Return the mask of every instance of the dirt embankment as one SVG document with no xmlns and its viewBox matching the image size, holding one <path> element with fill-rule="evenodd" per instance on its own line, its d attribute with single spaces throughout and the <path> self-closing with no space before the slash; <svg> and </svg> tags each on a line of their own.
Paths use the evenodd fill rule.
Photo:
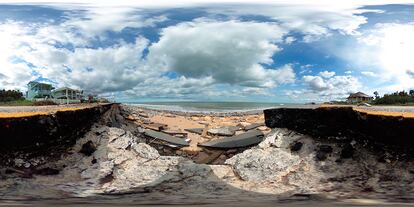
<svg viewBox="0 0 414 207">
<path fill-rule="evenodd" d="M 401 116 L 391 116 L 387 114 L 375 113 L 361 111 L 355 110 L 350 107 L 331 107 L 327 108 L 323 107 L 314 109 L 300 109 L 288 108 L 270 109 L 264 111 L 266 123 L 267 126 L 273 128 L 287 128 L 301 133 L 310 135 L 315 138 L 342 140 L 344 142 L 354 141 L 365 144 L 367 147 L 382 151 L 386 150 L 390 150 L 401 155 L 407 154 L 413 157 L 414 153 L 413 149 L 414 143 L 413 135 L 414 129 L 414 118 Z"/>
<path fill-rule="evenodd" d="M 36 154 L 42 154 L 42 152 L 48 151 L 52 148 L 56 149 L 71 146 L 75 143 L 77 138 L 82 137 L 90 128 L 95 121 L 105 112 L 114 105 L 109 104 L 104 105 L 96 105 L 89 107 L 81 107 L 65 110 L 59 110 L 55 112 L 42 113 L 25 116 L 14 116 L 12 112 L 7 112 L 4 116 L 0 117 L 0 132 L 1 136 L 0 143 L 0 150 L 3 155 L 9 152 L 14 152 L 18 151 L 29 152 Z M 8 113 L 11 116 L 6 116 Z"/>
</svg>

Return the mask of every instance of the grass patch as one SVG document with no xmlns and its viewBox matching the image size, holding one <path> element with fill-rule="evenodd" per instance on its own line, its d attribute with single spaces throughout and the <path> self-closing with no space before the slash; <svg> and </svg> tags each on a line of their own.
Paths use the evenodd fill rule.
<svg viewBox="0 0 414 207">
<path fill-rule="evenodd" d="M 6 102 L 0 102 L 0 106 L 32 106 L 33 104 L 33 102 L 28 100 L 23 99 L 23 100 L 10 101 Z"/>
</svg>

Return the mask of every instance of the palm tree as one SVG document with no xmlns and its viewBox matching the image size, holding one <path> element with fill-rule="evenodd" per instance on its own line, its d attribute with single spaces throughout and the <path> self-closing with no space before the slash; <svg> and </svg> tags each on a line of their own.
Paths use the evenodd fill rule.
<svg viewBox="0 0 414 207">
<path fill-rule="evenodd" d="M 379 94 L 376 90 L 373 94 L 375 95 L 375 99 L 378 99 L 379 98 Z"/>
</svg>

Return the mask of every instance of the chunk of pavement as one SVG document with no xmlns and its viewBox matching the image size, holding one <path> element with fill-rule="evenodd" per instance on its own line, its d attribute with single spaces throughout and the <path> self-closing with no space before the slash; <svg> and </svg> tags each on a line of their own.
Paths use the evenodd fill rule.
<svg viewBox="0 0 414 207">
<path fill-rule="evenodd" d="M 192 128 L 188 129 L 185 129 L 185 131 L 192 133 L 199 134 L 200 136 L 203 132 L 204 128 Z"/>
<path fill-rule="evenodd" d="M 144 126 L 144 127 L 149 129 L 157 131 L 161 131 L 167 129 L 168 126 L 166 124 L 156 123 L 151 123 Z"/>
<path fill-rule="evenodd" d="M 146 136 L 161 140 L 172 144 L 174 145 L 183 146 L 189 146 L 188 142 L 180 138 L 174 137 L 170 135 L 160 132 L 147 129 L 144 132 L 144 133 Z"/>
<path fill-rule="evenodd" d="M 174 130 L 162 130 L 162 132 L 163 132 L 170 135 L 180 137 L 187 137 L 188 133 L 183 132 Z"/>
<path fill-rule="evenodd" d="M 199 144 L 198 146 L 208 147 L 217 148 L 234 148 L 245 147 L 260 143 L 263 139 L 264 135 L 261 131 L 257 130 L 253 130 L 242 134 L 227 138 L 218 139 L 203 143 Z"/>
<path fill-rule="evenodd" d="M 208 133 L 212 135 L 225 136 L 233 136 L 235 133 L 234 127 L 219 127 L 221 128 L 216 128 L 210 129 L 209 128 Z"/>
<path fill-rule="evenodd" d="M 226 160 L 224 164 L 231 165 L 234 170 L 240 177 L 242 179 L 246 181 L 254 181 L 258 182 L 271 181 L 273 182 L 282 178 L 291 172 L 295 171 L 300 164 L 301 164 L 301 160 L 299 156 L 278 148 L 268 148 L 266 149 L 249 149 Z"/>
<path fill-rule="evenodd" d="M 303 145 L 303 143 L 301 142 L 295 141 L 297 142 L 292 143 L 291 147 L 290 145 L 290 149 L 293 153 L 294 152 L 300 151 Z"/>
<path fill-rule="evenodd" d="M 265 125 L 264 123 L 254 123 L 252 124 L 245 127 L 244 126 L 244 130 L 248 131 L 262 126 L 266 126 Z"/>
<path fill-rule="evenodd" d="M 81 153 L 87 156 L 91 156 L 96 150 L 96 147 L 92 141 L 87 141 L 89 142 L 84 143 L 81 148 L 79 152 L 80 153 Z"/>
<path fill-rule="evenodd" d="M 117 138 L 113 138 L 109 143 L 108 145 L 109 145 L 114 148 L 119 149 L 126 149 L 130 146 L 135 142 L 137 141 L 137 139 L 131 132 L 127 131 L 123 134 L 123 135 Z"/>
<path fill-rule="evenodd" d="M 137 154 L 139 156 L 143 158 L 149 159 L 151 160 L 159 158 L 160 156 L 157 150 L 155 149 L 149 145 L 144 143 L 133 144 L 132 148 Z"/>
</svg>

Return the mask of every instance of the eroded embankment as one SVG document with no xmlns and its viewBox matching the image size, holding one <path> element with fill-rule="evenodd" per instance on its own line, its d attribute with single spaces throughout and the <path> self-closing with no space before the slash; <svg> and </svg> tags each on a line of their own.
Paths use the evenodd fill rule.
<svg viewBox="0 0 414 207">
<path fill-rule="evenodd" d="M 133 108 L 114 107 L 106 112 L 99 121 L 95 122 L 88 132 L 77 140 L 75 144 L 55 159 L 47 157 L 29 158 L 23 155 L 13 157 L 7 165 L 0 169 L 0 200 L 15 200 L 26 201 L 32 199 L 42 202 L 42 199 L 56 199 L 69 201 L 75 196 L 79 201 L 97 203 L 162 204 L 169 203 L 173 204 L 216 203 L 221 205 L 250 202 L 285 202 L 291 200 L 339 200 L 359 198 L 397 202 L 412 202 L 414 198 L 414 159 L 403 160 L 387 157 L 383 163 L 378 161 L 380 157 L 366 150 L 363 145 L 351 141 L 349 145 L 343 144 L 342 139 L 318 139 L 283 128 L 273 128 L 258 145 L 239 151 L 235 151 L 218 164 L 201 164 L 194 161 L 191 156 L 186 155 L 183 148 L 173 151 L 165 150 L 167 146 L 154 145 L 154 138 L 146 136 L 143 132 L 144 125 L 130 120 L 130 116 L 141 111 Z M 304 123 L 311 120 L 302 119 Z M 204 148 L 199 153 L 205 152 Z"/>
<path fill-rule="evenodd" d="M 52 113 L 38 114 L 40 113 L 29 114 L 25 116 L 13 116 L 12 112 L 10 116 L 2 116 L 0 119 L 0 133 L 1 137 L 0 142 L 0 151 L 3 155 L 9 152 L 14 152 L 19 151 L 40 154 L 53 148 L 62 148 L 73 145 L 76 141 L 76 139 L 83 136 L 90 128 L 95 121 L 106 111 L 112 107 L 112 104 L 105 104 L 101 105 L 86 106 L 81 108 L 76 108 L 69 110 L 60 110 Z"/>
<path fill-rule="evenodd" d="M 332 138 L 346 142 L 351 141 L 356 141 L 360 143 L 364 143 L 367 147 L 379 150 L 391 150 L 402 155 L 408 154 L 413 157 L 414 153 L 413 147 L 414 145 L 414 118 L 409 117 L 384 115 L 377 113 L 373 113 L 354 110 L 352 107 L 323 107 L 314 109 L 299 109 L 289 108 L 269 109 L 264 111 L 266 124 L 270 128 L 287 128 L 301 133 L 310 135 L 315 138 L 327 139 Z"/>
</svg>

